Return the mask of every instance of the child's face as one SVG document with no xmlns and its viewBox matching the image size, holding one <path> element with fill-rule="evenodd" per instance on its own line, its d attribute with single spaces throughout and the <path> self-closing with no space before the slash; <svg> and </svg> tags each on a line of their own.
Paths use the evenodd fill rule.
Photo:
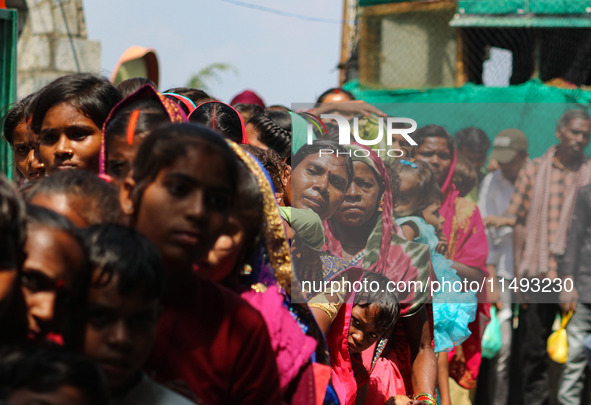
<svg viewBox="0 0 591 405">
<path fill-rule="evenodd" d="M 134 136 L 132 144 L 129 145 L 125 136 L 115 136 L 110 139 L 107 145 L 108 154 L 107 169 L 108 174 L 114 179 L 115 184 L 119 185 L 128 175 L 131 172 L 133 160 L 134 160 L 138 150 L 145 137 L 145 132 Z"/>
<path fill-rule="evenodd" d="M 35 181 L 41 179 L 45 174 L 45 170 L 39 159 L 39 155 L 35 145 L 36 138 L 34 134 L 29 135 L 26 123 L 23 119 L 16 127 L 13 134 L 13 144 L 14 160 L 17 168 L 28 181 Z"/>
<path fill-rule="evenodd" d="M 117 290 L 118 280 L 116 276 L 105 286 L 95 287 L 99 273 L 95 271 L 95 276 L 88 293 L 88 306 L 86 320 L 86 330 L 84 344 L 84 354 L 99 365 L 103 370 L 109 389 L 113 394 L 117 394 L 128 387 L 145 362 L 150 352 L 153 342 L 158 313 L 158 300 L 146 298 L 142 295 L 140 288 L 126 296 L 121 296 Z"/>
<path fill-rule="evenodd" d="M 40 154 L 41 160 L 45 165 L 48 175 L 60 170 L 73 169 L 83 169 L 98 173 L 99 167 L 99 158 L 102 134 L 101 129 L 96 126 L 93 121 L 72 105 L 64 102 L 56 105 L 47 111 L 42 123 L 39 140 L 40 144 Z"/>
<path fill-rule="evenodd" d="M 350 354 L 359 354 L 373 345 L 383 335 L 383 331 L 377 329 L 374 323 L 379 311 L 375 305 L 372 304 L 368 306 L 353 305 L 351 320 L 349 328 L 348 341 L 348 346 Z"/>
<path fill-rule="evenodd" d="M 413 195 L 412 189 L 415 185 L 410 175 L 402 174 L 398 177 L 400 177 L 400 185 L 399 190 L 400 196 L 393 196 L 394 200 L 400 200 L 401 195 L 405 199 L 405 203 L 396 203 L 393 211 L 396 217 L 402 217 L 412 215 L 415 211 L 415 205 L 417 198 L 415 197 L 410 197 L 410 195 Z"/>
<path fill-rule="evenodd" d="M 423 217 L 426 223 L 432 225 L 435 229 L 437 235 L 441 234 L 443 227 L 444 218 L 440 215 L 439 210 L 442 205 L 438 202 L 433 202 L 423 210 Z"/>
<path fill-rule="evenodd" d="M 64 322 L 64 308 L 56 307 L 57 302 L 63 302 L 57 297 L 65 297 L 71 293 L 74 286 L 74 282 L 78 274 L 83 271 L 85 262 L 84 251 L 76 239 L 67 233 L 62 231 L 43 226 L 33 226 L 28 228 L 28 232 L 25 247 L 27 257 L 23 265 L 22 280 L 22 288 L 27 307 L 27 313 L 29 329 L 35 335 L 42 336 L 53 330 L 56 321 Z"/>
<path fill-rule="evenodd" d="M 227 164 L 223 156 L 205 145 L 189 149 L 186 155 L 178 158 L 171 166 L 161 169 L 153 182 L 145 188 L 139 205 L 136 220 L 136 227 L 158 248 L 167 267 L 187 269 L 204 259 L 215 242 L 226 226 L 231 205 L 232 191 L 229 186 L 230 182 Z M 130 193 L 132 189 L 128 187 L 123 199 L 131 207 Z"/>
</svg>

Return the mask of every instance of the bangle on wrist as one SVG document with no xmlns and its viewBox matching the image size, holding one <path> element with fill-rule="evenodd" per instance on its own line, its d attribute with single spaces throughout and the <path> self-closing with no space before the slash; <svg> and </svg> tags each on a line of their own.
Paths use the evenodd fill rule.
<svg viewBox="0 0 591 405">
<path fill-rule="evenodd" d="M 421 393 L 415 396 L 415 400 L 419 401 L 423 401 L 426 402 L 431 405 L 437 405 L 437 403 L 436 398 L 432 395 L 428 393 Z"/>
</svg>

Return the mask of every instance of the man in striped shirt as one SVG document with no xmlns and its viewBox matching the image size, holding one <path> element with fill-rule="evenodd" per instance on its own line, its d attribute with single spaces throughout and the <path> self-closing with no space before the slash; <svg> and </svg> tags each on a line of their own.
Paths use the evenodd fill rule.
<svg viewBox="0 0 591 405">
<path fill-rule="evenodd" d="M 553 280 L 557 277 L 557 259 L 563 254 L 577 191 L 583 185 L 591 182 L 591 166 L 584 152 L 591 134 L 591 119 L 585 110 L 569 110 L 562 115 L 557 124 L 556 135 L 560 143 L 552 147 L 541 157 L 528 162 L 519 173 L 508 210 L 509 215 L 515 219 L 514 237 L 515 249 L 515 268 L 517 280 L 524 278 L 535 281 L 546 278 Z M 549 360 L 546 354 L 546 344 L 557 310 L 558 292 L 545 293 L 522 289 L 520 293 L 519 336 L 523 347 L 521 369 L 523 393 L 522 401 L 531 405 L 540 405 L 547 403 L 550 383 L 548 373 Z"/>
</svg>

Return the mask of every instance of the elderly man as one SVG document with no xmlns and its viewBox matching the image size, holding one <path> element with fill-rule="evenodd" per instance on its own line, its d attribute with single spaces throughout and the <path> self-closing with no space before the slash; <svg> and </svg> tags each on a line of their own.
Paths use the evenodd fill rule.
<svg viewBox="0 0 591 405">
<path fill-rule="evenodd" d="M 584 152 L 591 134 L 591 119 L 585 110 L 569 110 L 562 115 L 558 121 L 556 131 L 559 144 L 551 147 L 543 156 L 527 163 L 519 173 L 509 207 L 508 212 L 516 221 L 514 232 L 515 244 L 515 266 L 517 280 L 528 278 L 532 286 L 543 278 L 556 279 L 558 269 L 557 260 L 564 255 L 568 231 L 578 189 L 591 182 L 591 164 Z M 546 344 L 558 307 L 558 291 L 546 293 L 523 289 L 519 291 L 522 304 L 519 316 L 519 335 L 523 343 L 521 352 L 522 358 L 523 395 L 522 402 L 532 405 L 541 405 L 547 403 L 550 383 L 548 375 L 548 358 L 546 354 Z"/>
</svg>

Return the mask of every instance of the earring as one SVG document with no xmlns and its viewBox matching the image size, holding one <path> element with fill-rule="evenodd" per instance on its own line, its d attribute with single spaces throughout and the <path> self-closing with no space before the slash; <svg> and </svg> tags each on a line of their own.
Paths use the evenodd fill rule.
<svg viewBox="0 0 591 405">
<path fill-rule="evenodd" d="M 240 273 L 240 274 L 244 276 L 246 275 L 250 275 L 252 272 L 252 268 L 249 264 L 245 264 L 243 268 Z"/>
<path fill-rule="evenodd" d="M 379 212 L 382 212 L 383 211 L 383 207 L 384 203 L 383 196 L 382 198 L 379 202 L 378 209 Z"/>
</svg>

